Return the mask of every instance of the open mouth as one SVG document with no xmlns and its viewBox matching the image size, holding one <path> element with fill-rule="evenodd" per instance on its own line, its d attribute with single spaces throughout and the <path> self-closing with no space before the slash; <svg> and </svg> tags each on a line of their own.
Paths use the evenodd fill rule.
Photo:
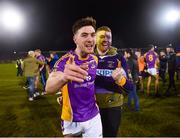
<svg viewBox="0 0 180 138">
<path fill-rule="evenodd" d="M 108 42 L 104 42 L 103 41 L 102 46 L 107 47 L 109 46 L 109 43 Z"/>
<path fill-rule="evenodd" d="M 92 50 L 94 46 L 91 44 L 85 46 L 88 50 Z"/>
</svg>

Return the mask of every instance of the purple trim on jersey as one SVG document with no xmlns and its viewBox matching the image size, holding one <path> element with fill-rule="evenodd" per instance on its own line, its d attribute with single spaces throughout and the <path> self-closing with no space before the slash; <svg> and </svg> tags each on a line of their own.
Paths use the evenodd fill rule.
<svg viewBox="0 0 180 138">
<path fill-rule="evenodd" d="M 45 62 L 45 58 L 42 54 L 38 56 L 37 59 L 43 62 Z M 46 71 L 45 68 L 46 70 L 45 65 L 39 65 L 39 69 L 40 68 L 43 66 L 44 66 L 41 71 Z"/>
<path fill-rule="evenodd" d="M 37 59 L 41 61 L 45 62 L 45 58 L 42 54 L 38 56 Z"/>
</svg>

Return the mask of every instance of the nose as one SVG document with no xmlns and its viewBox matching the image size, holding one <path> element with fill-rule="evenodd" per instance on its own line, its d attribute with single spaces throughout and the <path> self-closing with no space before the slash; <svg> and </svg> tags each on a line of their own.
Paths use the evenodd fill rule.
<svg viewBox="0 0 180 138">
<path fill-rule="evenodd" d="M 93 37 L 90 35 L 88 35 L 87 40 L 89 42 L 91 42 L 95 40 L 95 37 Z"/>
<path fill-rule="evenodd" d="M 104 40 L 106 43 L 108 40 L 108 39 L 105 35 Z"/>
</svg>

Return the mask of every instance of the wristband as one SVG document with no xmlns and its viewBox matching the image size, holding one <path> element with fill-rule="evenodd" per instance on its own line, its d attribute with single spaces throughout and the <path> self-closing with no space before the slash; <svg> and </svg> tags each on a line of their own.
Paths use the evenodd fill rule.
<svg viewBox="0 0 180 138">
<path fill-rule="evenodd" d="M 117 84 L 121 86 L 125 85 L 126 81 L 126 78 L 124 76 L 122 77 L 116 81 Z"/>
</svg>

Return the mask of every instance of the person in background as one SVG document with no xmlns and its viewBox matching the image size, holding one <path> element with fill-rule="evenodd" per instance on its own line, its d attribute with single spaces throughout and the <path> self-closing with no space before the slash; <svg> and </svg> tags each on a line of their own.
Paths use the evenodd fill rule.
<svg viewBox="0 0 180 138">
<path fill-rule="evenodd" d="M 161 51 L 160 52 L 159 58 L 160 62 L 159 75 L 161 78 L 164 86 L 166 82 L 166 74 L 167 64 L 167 60 L 165 52 L 163 50 Z"/>
<path fill-rule="evenodd" d="M 49 73 L 51 73 L 53 70 L 53 68 L 56 62 L 58 61 L 59 57 L 56 52 L 50 52 L 50 57 L 45 59 L 47 59 L 48 69 L 49 67 L 48 72 Z"/>
<path fill-rule="evenodd" d="M 180 45 L 177 45 L 175 49 L 176 53 L 176 80 L 179 80 L 180 72 Z"/>
<path fill-rule="evenodd" d="M 144 92 L 144 78 L 146 77 L 145 66 L 145 62 L 144 57 L 141 52 L 141 50 L 137 50 L 135 53 L 135 54 L 137 57 L 138 66 L 139 72 L 139 78 L 140 88 L 140 92 Z"/>
<path fill-rule="evenodd" d="M 103 129 L 103 136 L 106 137 L 116 137 L 120 125 L 121 119 L 121 115 L 123 103 L 123 97 L 122 92 L 126 90 L 127 93 L 133 89 L 132 83 L 129 82 L 126 76 L 127 76 L 127 66 L 126 61 L 122 55 L 117 53 L 117 48 L 113 47 L 112 44 L 112 33 L 110 28 L 106 26 L 101 26 L 103 27 L 98 28 L 96 34 L 96 45 L 95 54 L 97 55 L 98 59 L 98 65 L 96 73 L 95 85 L 96 97 L 97 102 L 100 108 L 100 112 L 102 121 Z"/>
<path fill-rule="evenodd" d="M 137 61 L 133 55 L 133 51 L 130 49 L 128 49 L 124 51 L 124 56 L 127 62 L 128 66 L 128 75 L 129 79 L 133 82 L 133 91 L 130 91 L 129 95 L 128 93 L 128 106 L 131 110 L 132 108 L 131 103 L 132 105 L 132 99 L 134 102 L 134 109 L 132 110 L 138 111 L 140 110 L 139 103 L 139 99 L 136 92 L 136 86 L 139 80 L 139 79 L 138 75 L 139 77 L 138 71 L 139 73 L 138 65 Z"/>
<path fill-rule="evenodd" d="M 155 46 L 151 44 L 149 46 L 150 50 L 146 53 L 144 55 L 146 61 L 147 67 L 147 72 L 149 73 L 147 85 L 147 96 L 151 95 L 150 94 L 150 90 L 151 80 L 153 76 L 155 79 L 155 96 L 159 96 L 158 89 L 159 91 L 159 75 L 158 68 L 159 60 L 158 55 L 155 51 Z"/>
<path fill-rule="evenodd" d="M 23 74 L 22 66 L 23 62 L 22 59 L 18 59 L 16 62 L 17 74 L 17 76 L 22 76 Z"/>
<path fill-rule="evenodd" d="M 46 93 L 45 89 L 46 83 L 46 64 L 42 65 L 40 65 L 39 68 L 39 73 L 41 74 L 37 75 L 36 80 L 36 91 L 39 91 L 37 89 L 39 82 L 39 77 L 40 75 L 40 79 L 43 87 L 43 91 L 42 91 L 41 95 L 45 95 Z M 45 61 L 46 61 L 44 56 L 41 54 L 41 50 L 40 49 L 36 49 L 35 52 L 35 57 L 39 60 L 45 63 Z"/>
<path fill-rule="evenodd" d="M 176 89 L 174 77 L 175 77 L 176 65 L 176 55 L 172 46 L 172 44 L 170 44 L 166 47 L 167 57 L 166 55 L 167 59 L 168 69 L 169 80 L 169 84 L 167 89 L 165 93 L 166 96 L 169 96 L 170 94 L 170 90 L 173 86 L 174 90 L 173 90 L 176 95 Z"/>
<path fill-rule="evenodd" d="M 39 65 L 43 65 L 44 63 L 44 62 L 37 60 L 35 57 L 34 51 L 30 51 L 29 50 L 28 55 L 24 60 L 22 68 L 24 73 L 24 75 L 27 79 L 28 85 L 28 97 L 29 101 L 33 101 L 34 99 L 34 95 L 36 95 L 35 88 L 35 81 L 37 74 L 38 76 L 39 70 Z"/>
<path fill-rule="evenodd" d="M 99 113 L 99 109 L 96 103 L 94 84 L 95 79 L 96 75 L 96 70 L 98 62 L 97 57 L 93 55 L 96 41 L 96 36 L 95 32 L 96 26 L 96 21 L 91 17 L 88 17 L 77 20 L 74 24 L 72 29 L 73 31 L 73 39 L 76 46 L 75 50 L 69 52 L 63 56 L 56 62 L 54 71 L 50 73 L 49 77 L 47 81 L 46 88 L 47 93 L 51 94 L 56 93 L 60 89 L 62 93 L 62 111 L 61 118 L 62 132 L 65 137 L 77 137 L 82 135 L 84 137 L 102 137 L 102 127 L 101 118 Z"/>
</svg>

